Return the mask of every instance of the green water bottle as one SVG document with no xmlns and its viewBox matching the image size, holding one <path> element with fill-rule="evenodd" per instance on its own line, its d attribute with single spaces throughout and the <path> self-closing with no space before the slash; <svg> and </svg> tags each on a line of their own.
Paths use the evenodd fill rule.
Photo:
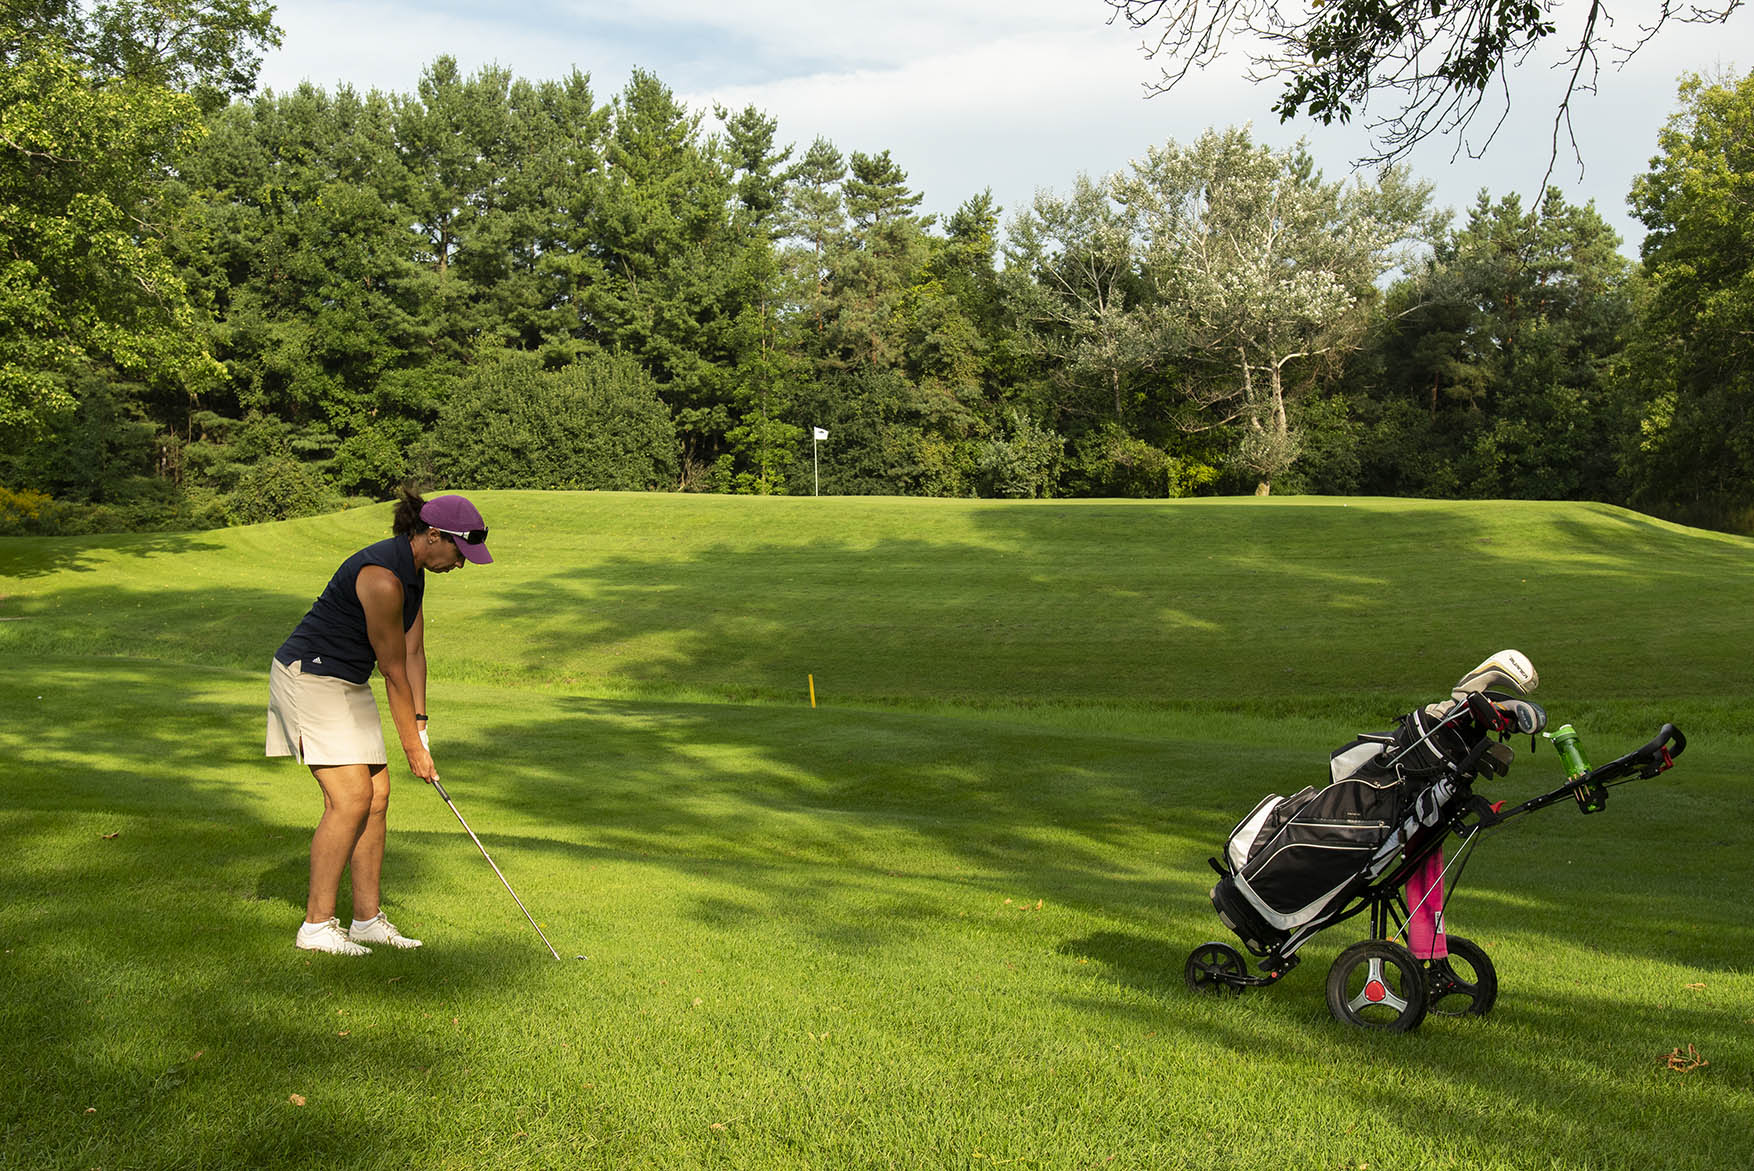
<svg viewBox="0 0 1754 1171">
<path fill-rule="evenodd" d="M 1552 742 L 1564 762 L 1569 779 L 1574 779 L 1588 772 L 1590 767 L 1582 752 L 1579 736 L 1571 725 L 1565 724 L 1555 731 L 1545 734 Z"/>
</svg>

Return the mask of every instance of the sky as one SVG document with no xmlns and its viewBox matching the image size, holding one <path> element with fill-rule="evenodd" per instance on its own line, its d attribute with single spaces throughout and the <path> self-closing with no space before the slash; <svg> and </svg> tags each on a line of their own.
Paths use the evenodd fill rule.
<svg viewBox="0 0 1754 1171">
<path fill-rule="evenodd" d="M 1165 141 L 1191 142 L 1206 128 L 1251 124 L 1257 140 L 1282 148 L 1304 138 L 1327 178 L 1344 178 L 1372 148 L 1361 128 L 1280 122 L 1270 111 L 1279 87 L 1245 82 L 1246 58 L 1233 53 L 1159 97 L 1144 94 L 1161 70 L 1140 50 L 1145 33 L 1114 21 L 1104 0 L 822 0 L 806 5 L 768 0 L 676 0 L 657 6 L 595 0 L 531 0 L 515 5 L 438 0 L 287 0 L 276 11 L 285 42 L 266 56 L 259 84 L 281 92 L 302 83 L 411 94 L 425 66 L 447 53 L 468 73 L 496 64 L 533 81 L 585 72 L 600 103 L 620 91 L 635 67 L 653 73 L 713 127 L 713 104 L 736 110 L 752 104 L 778 120 L 780 144 L 795 143 L 797 156 L 819 135 L 847 153 L 889 150 L 930 212 L 946 216 L 968 198 L 990 188 L 1005 221 L 1028 207 L 1038 189 L 1066 193 L 1079 173 L 1111 174 Z M 1575 204 L 1592 200 L 1634 257 L 1644 231 L 1624 202 L 1634 177 L 1647 169 L 1661 128 L 1676 107 L 1676 82 L 1682 72 L 1733 73 L 1754 64 L 1754 11 L 1717 26 L 1672 25 L 1623 66 L 1604 57 L 1598 92 L 1574 99 L 1573 122 L 1583 168 L 1563 139 L 1551 179 Z M 1406 163 L 1435 185 L 1435 204 L 1464 213 L 1482 189 L 1532 202 L 1550 165 L 1555 104 L 1563 86 L 1557 50 L 1515 73 L 1512 112 L 1482 153 L 1483 124 L 1466 143 L 1449 136 L 1425 142 Z M 1627 41 L 1658 0 L 1620 0 L 1614 38 Z M 1575 0 L 1558 10 L 1561 39 L 1584 6 Z"/>
</svg>

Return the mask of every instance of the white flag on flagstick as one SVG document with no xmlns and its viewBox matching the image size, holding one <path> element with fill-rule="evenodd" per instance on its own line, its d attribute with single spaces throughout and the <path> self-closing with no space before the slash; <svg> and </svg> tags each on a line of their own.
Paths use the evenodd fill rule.
<svg viewBox="0 0 1754 1171">
<path fill-rule="evenodd" d="M 826 440 L 829 436 L 828 430 L 819 427 L 813 427 L 814 439 L 819 441 Z"/>
</svg>

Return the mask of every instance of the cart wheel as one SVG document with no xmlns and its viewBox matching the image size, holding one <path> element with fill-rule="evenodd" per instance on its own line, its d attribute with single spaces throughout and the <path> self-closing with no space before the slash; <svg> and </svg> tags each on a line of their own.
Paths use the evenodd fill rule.
<svg viewBox="0 0 1754 1171">
<path fill-rule="evenodd" d="M 1226 991 L 1240 994 L 1248 970 L 1242 955 L 1234 948 L 1221 942 L 1210 942 L 1199 947 L 1190 954 L 1185 967 L 1185 979 L 1190 990 L 1199 994 L 1219 994 Z"/>
<path fill-rule="evenodd" d="M 1484 950 L 1470 939 L 1451 935 L 1448 939 L 1449 957 L 1426 962 L 1427 989 L 1430 1013 L 1454 1017 L 1470 1015 L 1483 1016 L 1493 1008 L 1497 993 L 1497 979 L 1494 965 Z"/>
<path fill-rule="evenodd" d="M 1407 948 L 1386 940 L 1366 940 L 1349 947 L 1335 960 L 1327 979 L 1327 1001 L 1336 1020 L 1362 1027 L 1404 1032 L 1419 1027 L 1428 1007 L 1424 969 Z"/>
</svg>

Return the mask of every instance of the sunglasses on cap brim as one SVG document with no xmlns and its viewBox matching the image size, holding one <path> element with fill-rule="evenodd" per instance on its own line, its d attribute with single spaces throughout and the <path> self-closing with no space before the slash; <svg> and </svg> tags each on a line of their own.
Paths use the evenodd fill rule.
<svg viewBox="0 0 1754 1171">
<path fill-rule="evenodd" d="M 489 529 L 484 528 L 461 531 L 449 530 L 435 527 L 438 532 L 451 536 L 471 545 L 483 544 L 487 538 Z"/>
</svg>

